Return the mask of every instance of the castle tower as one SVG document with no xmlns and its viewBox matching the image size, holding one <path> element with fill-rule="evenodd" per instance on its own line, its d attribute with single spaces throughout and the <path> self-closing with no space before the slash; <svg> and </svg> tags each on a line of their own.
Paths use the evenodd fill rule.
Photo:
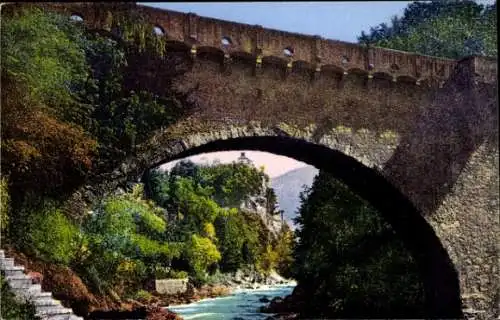
<svg viewBox="0 0 500 320">
<path fill-rule="evenodd" d="M 239 158 L 238 159 L 238 163 L 242 163 L 247 165 L 252 166 L 254 165 L 252 161 L 248 158 L 246 157 L 245 152 L 241 152 L 241 154 Z"/>
</svg>

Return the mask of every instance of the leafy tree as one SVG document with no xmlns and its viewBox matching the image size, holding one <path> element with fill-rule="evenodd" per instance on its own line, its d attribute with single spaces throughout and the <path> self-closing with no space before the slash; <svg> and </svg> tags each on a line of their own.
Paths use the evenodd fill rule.
<svg viewBox="0 0 500 320">
<path fill-rule="evenodd" d="M 282 228 L 274 244 L 274 250 L 276 253 L 277 259 L 276 264 L 276 268 L 279 274 L 286 277 L 291 277 L 292 275 L 293 254 L 294 244 L 294 233 L 287 224 L 283 224 Z"/>
<path fill-rule="evenodd" d="M 221 164 L 214 166 L 204 166 L 200 167 L 200 174 L 202 177 L 202 185 L 206 186 L 210 186 L 214 188 L 212 196 L 219 205 L 223 207 L 239 207 L 242 202 L 253 196 L 259 195 L 264 192 L 265 183 L 269 182 L 269 177 L 262 171 L 248 165 L 234 162 L 230 164 Z"/>
<path fill-rule="evenodd" d="M 362 43 L 377 46 L 429 55 L 458 59 L 465 56 L 478 55 L 497 56 L 497 32 L 496 3 L 492 5 L 484 5 L 468 0 L 451 0 L 447 1 L 414 2 L 409 4 L 401 18 L 392 17 L 391 27 L 384 23 L 371 28 L 369 33 L 362 32 L 358 40 Z"/>
<path fill-rule="evenodd" d="M 157 170 L 159 169 L 155 169 L 148 172 L 146 184 L 147 192 L 148 197 L 152 199 L 159 207 L 167 208 L 169 201 L 169 193 L 170 189 L 169 176 L 168 172 Z"/>
<path fill-rule="evenodd" d="M 85 238 L 82 246 L 78 268 L 84 276 L 97 290 L 101 291 L 120 280 L 115 276 L 118 271 L 128 273 L 133 265 L 136 273 L 136 286 L 149 277 L 153 277 L 158 266 L 168 267 L 173 258 L 179 257 L 183 249 L 181 244 L 163 241 L 167 225 L 161 216 L 157 215 L 161 210 L 142 198 L 143 188 L 138 184 L 130 193 L 120 196 L 116 196 L 106 199 L 102 205 L 96 209 L 93 215 L 88 217 L 84 224 Z"/>
<path fill-rule="evenodd" d="M 243 227 L 244 221 L 235 209 L 224 215 L 221 215 L 216 219 L 215 224 L 217 232 L 217 237 L 219 240 L 219 247 L 222 257 L 220 263 L 220 269 L 224 272 L 233 272 L 239 269 L 243 262 L 243 246 L 245 242 Z"/>
<path fill-rule="evenodd" d="M 315 296 L 314 300 L 306 301 L 302 317 L 367 317 L 402 317 L 418 315 L 423 309 L 423 290 L 416 264 L 388 224 L 383 220 L 378 212 L 327 173 L 320 171 L 311 188 L 304 191 L 301 195 L 301 205 L 296 222 L 300 227 L 297 232 L 298 242 L 294 252 L 293 272 L 298 282 L 298 288 L 307 296 Z"/>
<path fill-rule="evenodd" d="M 190 239 L 186 244 L 185 249 L 185 253 L 189 261 L 190 261 L 191 267 L 194 270 L 195 274 L 201 274 L 205 273 L 208 267 L 212 264 L 216 263 L 221 259 L 221 255 L 217 248 L 210 239 L 206 238 L 193 234 Z"/>
<path fill-rule="evenodd" d="M 2 172 L 9 176 L 14 205 L 19 203 L 19 192 L 26 194 L 31 191 L 57 196 L 65 189 L 79 183 L 91 166 L 97 142 L 89 136 L 79 124 L 90 113 L 92 108 L 78 99 L 88 75 L 88 71 L 81 43 L 79 39 L 82 31 L 68 21 L 57 15 L 44 13 L 39 10 L 26 10 L 18 14 L 7 14 L 3 16 L 1 35 L 2 43 L 2 85 L 1 98 Z"/>
<path fill-rule="evenodd" d="M 172 61 L 165 57 L 165 40 L 150 32 L 153 26 L 137 11 L 131 20 L 117 12 L 109 21 L 111 28 L 119 25 L 124 31 L 122 38 L 86 29 L 83 24 L 73 22 L 65 16 L 46 12 L 33 8 L 17 11 L 5 8 L 2 22 L 2 118 L 2 167 L 12 186 L 13 205 L 21 204 L 23 196 L 33 191 L 40 195 L 62 198 L 80 185 L 89 175 L 114 170 L 123 157 L 133 152 L 136 144 L 146 141 L 153 130 L 171 123 L 189 109 L 187 103 L 182 109 L 180 102 L 169 89 L 169 74 L 160 76 L 163 85 L 160 93 L 142 86 L 132 81 L 139 71 L 133 68 L 135 60 L 147 54 L 150 61 L 160 61 L 164 67 L 160 70 L 172 70 L 166 66 Z"/>
<path fill-rule="evenodd" d="M 57 117 L 60 120 L 69 120 L 76 122 L 83 120 L 88 113 L 89 108 L 80 102 L 75 95 L 82 90 L 88 76 L 88 68 L 81 40 L 83 30 L 63 16 L 44 12 L 39 9 L 25 10 L 17 14 L 7 15 L 2 26 L 2 73 L 8 80 L 22 82 L 26 90 L 22 92 L 26 99 L 39 102 L 41 107 L 53 117 Z"/>
<path fill-rule="evenodd" d="M 271 215 L 275 215 L 280 213 L 279 209 L 278 211 L 277 198 L 274 190 L 275 189 L 267 187 L 269 188 L 266 188 L 265 196 L 266 202 L 266 212 Z"/>
<path fill-rule="evenodd" d="M 189 160 L 183 160 L 179 162 L 171 169 L 170 173 L 170 177 L 173 178 L 177 177 L 177 176 L 186 178 L 190 178 L 196 182 L 199 182 L 199 171 L 200 169 L 198 165 Z"/>
</svg>

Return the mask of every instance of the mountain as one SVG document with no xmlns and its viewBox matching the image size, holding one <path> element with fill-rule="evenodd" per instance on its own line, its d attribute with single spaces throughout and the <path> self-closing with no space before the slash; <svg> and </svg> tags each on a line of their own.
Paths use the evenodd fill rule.
<svg viewBox="0 0 500 320">
<path fill-rule="evenodd" d="M 303 190 L 303 185 L 311 186 L 314 178 L 319 170 L 312 166 L 307 166 L 301 168 L 295 169 L 277 177 L 271 179 L 271 186 L 275 191 L 280 209 L 284 211 L 284 219 L 289 222 L 289 224 L 295 228 L 295 226 L 292 219 L 296 216 L 296 212 L 300 205 L 299 193 Z"/>
</svg>

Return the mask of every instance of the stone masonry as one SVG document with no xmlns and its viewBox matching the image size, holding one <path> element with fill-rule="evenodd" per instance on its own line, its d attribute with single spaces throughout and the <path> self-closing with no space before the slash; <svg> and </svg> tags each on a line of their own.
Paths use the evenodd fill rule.
<svg viewBox="0 0 500 320">
<path fill-rule="evenodd" d="M 483 57 L 472 57 L 456 61 L 379 48 L 366 48 L 358 45 L 242 24 L 140 6 L 133 3 L 43 3 L 39 6 L 68 15 L 78 15 L 88 27 L 109 30 L 114 12 L 140 12 L 167 37 L 166 58 L 177 57 L 187 67 L 166 82 L 166 76 L 174 66 L 147 59 L 136 62 L 137 82 L 159 94 L 168 90 L 187 95 L 193 110 L 176 124 L 153 133 L 151 140 L 137 147 L 136 154 L 107 176 L 106 187 L 111 188 L 129 181 L 138 181 L 146 170 L 172 160 L 199 153 L 226 150 L 261 150 L 292 157 L 333 173 L 381 211 L 410 250 L 419 265 L 424 283 L 428 312 L 431 317 L 458 318 L 463 316 L 462 309 L 478 311 L 475 319 L 491 319 L 499 316 L 500 303 L 499 266 L 499 188 L 497 60 Z"/>
<path fill-rule="evenodd" d="M 14 265 L 14 258 L 6 258 L 4 251 L 0 249 L 0 269 L 4 275 L 11 290 L 15 295 L 16 299 L 21 303 L 30 303 L 34 305 L 37 317 L 42 320 L 83 320 L 83 318 L 74 315 L 71 309 L 63 307 L 60 302 L 52 298 L 51 292 L 42 292 L 40 284 L 34 284 L 32 278 L 24 273 L 24 267 Z"/>
</svg>

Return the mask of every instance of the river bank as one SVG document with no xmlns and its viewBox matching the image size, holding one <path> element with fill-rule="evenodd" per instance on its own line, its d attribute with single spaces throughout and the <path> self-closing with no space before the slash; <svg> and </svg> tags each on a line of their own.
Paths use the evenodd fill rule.
<svg viewBox="0 0 500 320">
<path fill-rule="evenodd" d="M 69 267 L 46 262 L 35 259 L 17 251 L 13 248 L 7 245 L 5 249 L 6 254 L 14 258 L 17 264 L 25 266 L 26 272 L 38 274 L 43 290 L 52 292 L 53 297 L 61 301 L 64 306 L 72 309 L 78 315 L 90 319 L 121 319 L 176 320 L 183 319 L 174 312 L 169 311 L 170 307 L 192 304 L 202 300 L 225 297 L 239 293 L 243 290 L 265 290 L 272 286 L 295 286 L 295 282 L 283 278 L 273 271 L 266 276 L 251 270 L 240 270 L 232 274 L 219 274 L 217 281 L 195 288 L 191 283 L 186 292 L 174 295 L 162 295 L 150 288 L 148 297 L 133 299 L 122 298 L 114 292 L 109 292 L 101 295 L 92 293 L 83 282 L 81 278 Z M 263 299 L 264 303 L 269 303 L 270 299 Z"/>
<path fill-rule="evenodd" d="M 234 290 L 230 295 L 223 297 L 203 299 L 194 303 L 169 306 L 167 309 L 179 315 L 186 320 L 196 319 L 211 320 L 225 319 L 234 320 L 248 320 L 252 319 L 263 320 L 272 318 L 272 314 L 260 312 L 260 308 L 267 304 L 270 301 L 277 297 L 283 297 L 288 295 L 292 292 L 294 285 L 284 285 L 262 285 L 257 289 L 244 289 L 242 288 Z"/>
<path fill-rule="evenodd" d="M 194 303 L 204 299 L 224 297 L 246 290 L 265 290 L 272 286 L 285 286 L 294 287 L 296 282 L 282 277 L 273 270 L 267 275 L 263 275 L 251 270 L 240 270 L 231 274 L 217 274 L 217 280 L 209 284 L 205 284 L 198 288 L 194 287 L 190 282 L 186 292 L 173 295 L 163 295 L 153 292 L 151 299 L 145 300 L 139 300 L 139 302 L 167 307 L 169 306 L 186 305 Z"/>
</svg>

